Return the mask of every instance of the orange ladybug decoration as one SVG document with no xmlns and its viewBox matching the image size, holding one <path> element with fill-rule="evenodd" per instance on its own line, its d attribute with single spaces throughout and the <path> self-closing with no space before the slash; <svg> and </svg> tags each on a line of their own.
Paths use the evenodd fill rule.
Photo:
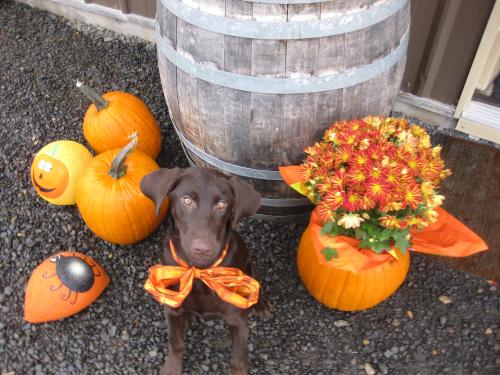
<svg viewBox="0 0 500 375">
<path fill-rule="evenodd" d="M 96 300 L 109 283 L 109 278 L 101 266 L 85 255 L 75 252 L 62 252 L 54 255 L 45 260 L 34 270 L 28 282 L 26 289 L 24 312 L 25 320 L 31 323 L 41 323 L 61 319 L 75 314 L 82 310 Z"/>
</svg>

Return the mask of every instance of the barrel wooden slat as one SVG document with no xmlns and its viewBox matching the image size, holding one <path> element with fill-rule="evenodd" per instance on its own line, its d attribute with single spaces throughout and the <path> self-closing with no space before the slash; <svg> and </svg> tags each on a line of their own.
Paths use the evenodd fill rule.
<svg viewBox="0 0 500 375">
<path fill-rule="evenodd" d="M 302 149 L 308 145 L 312 145 L 313 141 L 321 139 L 324 131 L 331 125 L 332 121 L 331 119 L 340 119 L 345 117 L 342 112 L 343 94 L 343 89 L 314 93 L 314 96 L 318 99 L 316 100 L 317 106 L 316 117 L 317 125 L 314 132 L 312 131 L 309 132 L 309 137 L 301 144 L 298 146 L 303 146 Z M 295 157 L 301 157 L 298 152 Z"/>
<path fill-rule="evenodd" d="M 251 53 L 252 54 L 251 63 L 252 71 L 251 69 L 252 76 L 262 76 L 285 77 L 286 73 L 286 42 L 281 40 L 256 40 L 252 40 Z"/>
<path fill-rule="evenodd" d="M 168 43 L 175 48 L 176 48 L 177 19 L 177 17 L 170 12 L 167 8 L 161 7 L 158 10 L 157 19 L 162 21 L 158 23 L 160 32 Z"/>
<path fill-rule="evenodd" d="M 403 74 L 399 66 L 404 64 L 397 64 L 382 74 L 370 80 L 355 86 L 344 88 L 343 93 L 342 112 L 347 118 L 368 116 L 376 113 L 382 105 L 387 106 L 389 102 L 394 103 L 397 95 L 397 90 L 394 90 L 394 83 L 391 83 L 390 78 L 395 76 L 395 72 Z M 395 92 L 389 94 L 390 89 Z"/>
<path fill-rule="evenodd" d="M 197 146 L 202 149 L 204 149 L 204 145 L 200 128 L 202 125 L 199 117 L 198 90 L 198 80 L 179 69 L 177 69 L 177 93 L 180 112 L 183 127 L 182 130 L 189 139 Z"/>
<path fill-rule="evenodd" d="M 397 35 L 401 35 L 409 28 L 411 21 L 411 4 L 409 1 L 396 15 L 396 25 Z"/>
<path fill-rule="evenodd" d="M 268 75 L 272 75 L 276 77 L 284 77 L 286 74 L 286 41 L 280 40 L 267 40 L 253 39 L 252 44 L 251 59 L 252 75 L 257 76 Z M 287 17 L 287 5 L 277 4 L 253 3 L 252 18 L 256 21 L 286 21 Z"/>
<path fill-rule="evenodd" d="M 198 56 L 198 28 L 178 18 L 177 21 L 177 31 L 176 36 L 177 46 L 176 50 L 181 54 L 190 58 L 194 59 L 195 61 L 199 61 Z"/>
<path fill-rule="evenodd" d="M 281 156 L 281 164 L 288 165 L 300 163 L 300 158 L 294 158 L 294 156 L 303 154 L 293 150 L 303 149 L 303 145 L 313 140 L 310 129 L 317 127 L 316 119 L 317 105 L 316 101 L 318 100 L 317 96 L 308 94 L 296 94 L 292 95 L 286 95 L 284 99 L 284 117 L 283 134 L 287 134 L 283 141 L 283 152 Z M 304 113 L 308 113 L 310 116 L 304 116 Z"/>
<path fill-rule="evenodd" d="M 253 7 L 251 2 L 244 1 L 238 0 L 226 0 L 226 17 L 231 18 L 245 20 L 252 20 L 253 18 L 252 13 L 253 15 Z"/>
<path fill-rule="evenodd" d="M 373 61 L 386 55 L 396 48 L 399 41 L 407 30 L 397 30 L 397 26 L 396 19 L 399 12 L 395 17 L 391 17 L 369 28 L 361 29 L 361 30 L 345 34 L 345 69 L 350 69 L 361 66 L 365 66 Z M 366 46 L 362 49 L 355 47 L 360 45 Z"/>
<path fill-rule="evenodd" d="M 288 21 L 298 21 L 313 20 L 317 20 L 321 18 L 321 3 L 313 3 L 309 4 L 289 4 L 287 11 L 287 17 Z"/>
<path fill-rule="evenodd" d="M 224 70 L 226 71 L 244 75 L 251 75 L 252 69 L 252 39 L 239 38 L 226 35 L 225 40 L 224 51 L 225 55 L 224 60 Z"/>
<path fill-rule="evenodd" d="M 158 0 L 159 64 L 162 83 L 170 114 L 191 159 L 198 165 L 212 166 L 244 177 L 258 189 L 270 205 L 265 211 L 299 197 L 280 180 L 276 170 L 279 165 L 300 163 L 304 155 L 302 149 L 320 139 L 324 130 L 335 120 L 375 114 L 387 115 L 394 103 L 403 74 L 405 46 L 409 24 L 409 0 L 334 0 L 326 2 L 301 4 L 270 4 L 240 0 Z M 290 213 L 306 209 L 293 201 L 290 208 L 282 209 Z M 309 23 L 314 31 L 323 30 L 321 36 L 316 37 L 303 27 Z M 274 39 L 267 34 L 268 27 L 273 29 L 273 35 L 288 35 Z M 334 32 L 326 35 L 323 22 L 327 22 Z M 349 25 L 348 32 L 338 28 L 344 22 Z M 248 36 L 245 27 L 250 27 L 256 37 Z M 300 35 L 293 32 L 300 23 Z M 301 32 L 310 33 L 305 38 Z M 226 26 L 232 30 L 226 34 Z"/>
<path fill-rule="evenodd" d="M 232 147 L 226 147 L 228 156 L 227 161 L 235 164 L 244 165 L 251 165 L 253 157 L 248 146 L 250 138 L 250 126 L 247 125 L 251 123 L 251 97 L 252 93 L 243 91 L 224 88 L 224 123 L 227 142 Z M 242 124 L 236 127 L 235 124 Z"/>
<path fill-rule="evenodd" d="M 175 123 L 177 127 L 183 131 L 185 130 L 182 120 L 178 101 L 177 90 L 177 69 L 172 63 L 167 60 L 159 58 L 158 60 L 159 64 L 159 69 L 164 73 L 160 75 L 162 84 L 164 95 L 166 99 L 171 120 Z"/>
<path fill-rule="evenodd" d="M 319 38 L 318 65 L 318 74 L 327 74 L 333 71 L 345 71 L 345 35 L 336 35 L 332 36 Z"/>
<path fill-rule="evenodd" d="M 346 1 L 349 1 L 347 0 L 334 0 L 332 1 L 331 1 L 320 3 L 321 15 L 321 19 L 327 19 L 338 14 L 339 13 L 344 13 L 346 9 Z"/>
<path fill-rule="evenodd" d="M 214 64 L 217 69 L 224 69 L 224 62 L 225 54 L 224 50 L 225 46 L 225 37 L 223 34 L 211 32 L 212 31 L 205 30 L 198 28 L 198 57 L 201 61 L 205 61 L 210 64 Z M 225 16 L 225 0 L 204 0 L 199 2 L 198 8 L 202 11 L 206 12 L 210 9 L 210 13 L 221 16 Z"/>
<path fill-rule="evenodd" d="M 345 42 L 346 46 L 345 51 L 346 64 L 344 68 L 349 69 L 359 66 L 364 66 L 375 58 L 379 58 L 385 55 L 391 50 L 393 49 L 393 38 L 387 36 L 395 35 L 395 23 L 393 17 L 369 28 L 347 34 Z M 367 42 L 367 47 L 361 51 L 359 48 L 351 48 L 355 45 L 365 45 Z M 376 36 L 380 36 L 381 37 L 373 38 Z"/>
<path fill-rule="evenodd" d="M 256 21 L 273 21 L 271 22 L 286 21 L 287 19 L 287 5 L 283 4 L 278 4 L 256 3 L 252 3 L 252 19 Z"/>
<path fill-rule="evenodd" d="M 291 77 L 309 76 L 317 74 L 318 70 L 319 54 L 319 39 L 302 39 L 298 40 L 291 40 L 287 41 L 286 50 L 286 77 L 293 78 Z"/>
<path fill-rule="evenodd" d="M 199 29 L 197 31 L 197 60 L 215 67 L 220 70 L 224 70 L 225 48 L 225 36 L 221 34 Z"/>
<path fill-rule="evenodd" d="M 266 169 L 271 169 L 275 166 L 280 164 L 281 160 L 281 152 L 276 152 L 279 148 L 283 139 L 283 125 L 284 95 L 276 95 L 252 93 L 251 98 L 251 111 L 250 138 L 247 147 L 249 147 L 253 156 L 252 164 L 257 168 Z"/>
<path fill-rule="evenodd" d="M 223 87 L 202 81 L 198 81 L 198 104 L 200 123 L 200 133 L 205 151 L 211 154 L 218 154 L 222 158 L 227 160 L 227 141 L 225 133 L 224 114 L 225 110 L 224 106 L 225 100 Z M 214 110 L 215 107 L 219 110 Z"/>
</svg>

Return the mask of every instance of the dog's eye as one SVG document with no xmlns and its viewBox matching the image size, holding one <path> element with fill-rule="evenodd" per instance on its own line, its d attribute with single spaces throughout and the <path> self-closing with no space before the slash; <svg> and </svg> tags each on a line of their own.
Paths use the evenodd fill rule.
<svg viewBox="0 0 500 375">
<path fill-rule="evenodd" d="M 193 204 L 194 203 L 192 198 L 188 196 L 185 196 L 181 197 L 181 199 L 182 203 L 186 206 L 191 207 Z"/>
<path fill-rule="evenodd" d="M 223 210 L 226 209 L 228 204 L 225 201 L 221 200 L 217 202 L 215 208 L 219 210 Z"/>
</svg>

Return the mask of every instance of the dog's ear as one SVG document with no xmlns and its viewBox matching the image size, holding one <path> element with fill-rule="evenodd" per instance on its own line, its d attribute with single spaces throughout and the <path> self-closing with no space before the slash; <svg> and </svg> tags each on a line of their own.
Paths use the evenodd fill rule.
<svg viewBox="0 0 500 375">
<path fill-rule="evenodd" d="M 261 205 L 261 196 L 253 187 L 253 186 L 241 180 L 240 178 L 234 176 L 229 178 L 234 194 L 234 199 L 235 199 L 231 221 L 231 227 L 234 231 L 242 217 L 251 215 L 257 212 Z"/>
<path fill-rule="evenodd" d="M 161 168 L 150 173 L 141 179 L 140 188 L 144 195 L 145 195 L 155 203 L 156 207 L 156 214 L 159 215 L 161 207 L 165 198 L 174 186 L 180 175 L 180 168 L 175 168 L 171 169 Z"/>
</svg>

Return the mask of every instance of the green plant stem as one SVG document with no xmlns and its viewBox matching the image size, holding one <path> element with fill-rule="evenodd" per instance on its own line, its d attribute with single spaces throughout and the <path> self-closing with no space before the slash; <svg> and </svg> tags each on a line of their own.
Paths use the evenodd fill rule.
<svg viewBox="0 0 500 375">
<path fill-rule="evenodd" d="M 113 160 L 110 171 L 109 170 L 109 175 L 116 179 L 118 179 L 124 176 L 126 172 L 126 167 L 125 162 L 129 155 L 136 149 L 138 142 L 138 136 L 136 131 L 128 137 L 131 139 L 129 143 L 121 149 L 117 156 Z"/>
<path fill-rule="evenodd" d="M 108 107 L 109 103 L 108 101 L 107 101 L 93 89 L 90 87 L 86 85 L 81 82 L 77 81 L 76 86 L 85 97 L 92 101 L 95 106 L 96 106 L 98 111 L 100 111 Z"/>
</svg>

